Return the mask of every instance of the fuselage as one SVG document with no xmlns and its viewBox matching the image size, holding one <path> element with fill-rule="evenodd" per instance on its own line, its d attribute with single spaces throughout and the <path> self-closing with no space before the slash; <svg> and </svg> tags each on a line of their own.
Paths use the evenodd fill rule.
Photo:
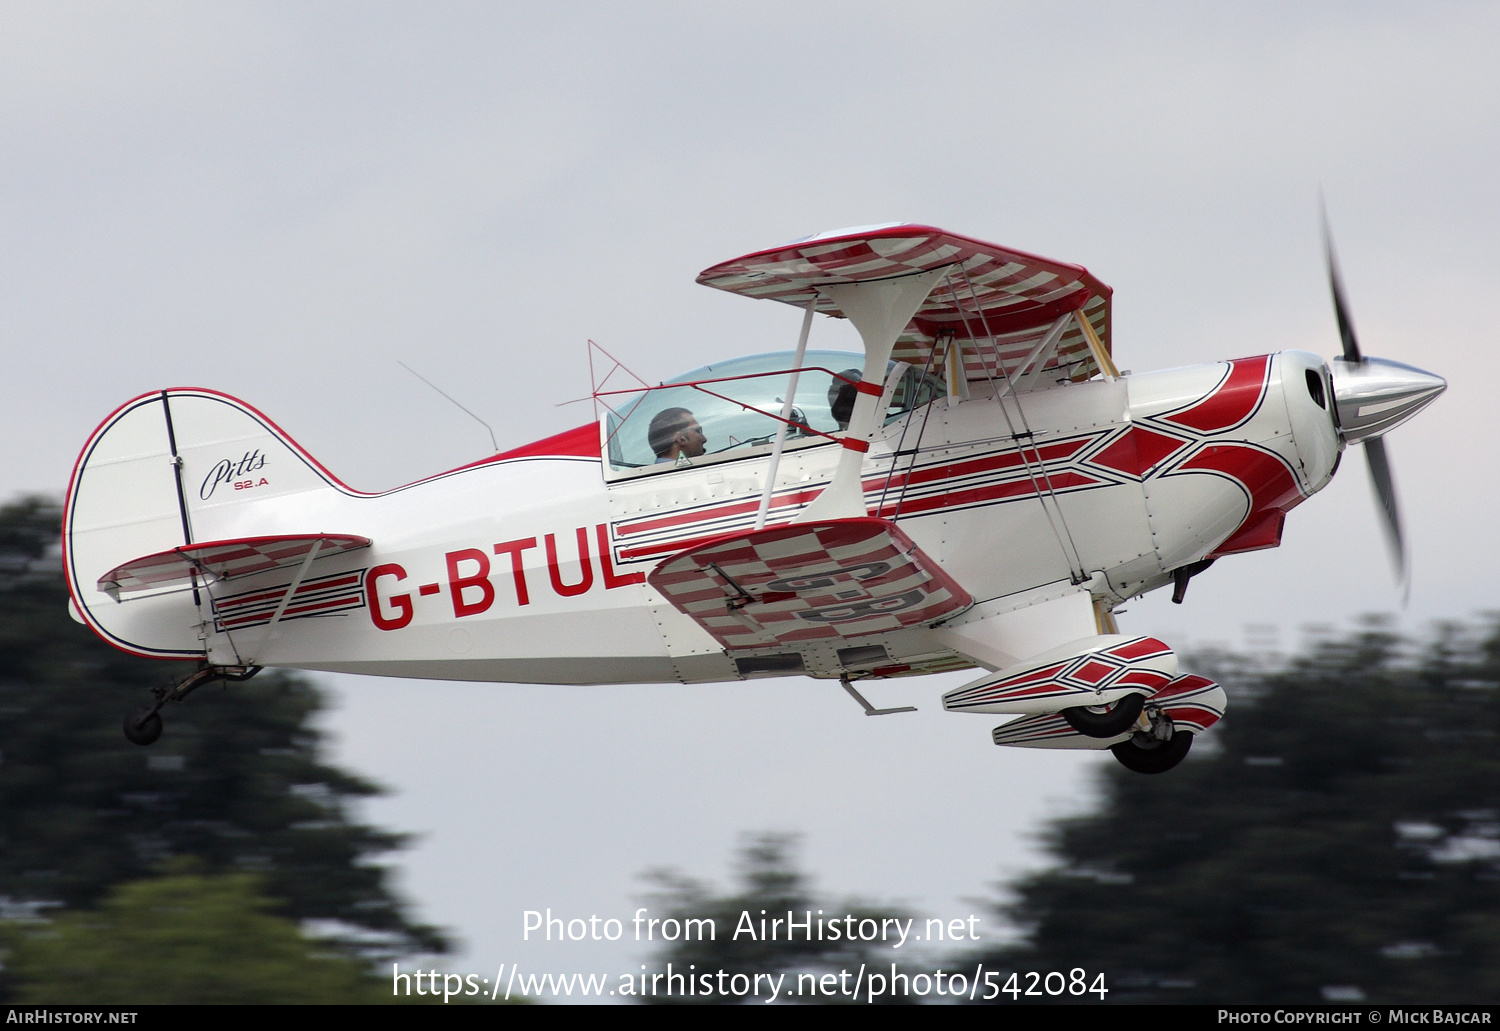
<svg viewBox="0 0 1500 1031">
<path fill-rule="evenodd" d="M 732 654 L 644 582 L 656 564 L 692 545 L 754 526 L 774 444 L 753 436 L 715 453 L 712 425 L 707 453 L 673 461 L 623 460 L 621 428 L 609 420 L 391 491 L 366 495 L 343 485 L 258 412 L 225 395 L 181 390 L 170 397 L 179 439 L 182 522 L 196 541 L 315 532 L 356 533 L 373 541 L 369 548 L 319 560 L 274 625 L 271 609 L 293 577 L 286 568 L 188 590 L 162 590 L 116 603 L 94 583 L 113 563 L 182 543 L 177 499 L 163 483 L 112 509 L 113 469 L 165 469 L 155 394 L 122 407 L 91 438 L 70 488 L 65 535 L 69 581 L 78 614 L 113 644 L 146 655 L 422 678 L 577 684 L 722 681 L 781 674 L 894 676 L 982 665 L 925 626 L 859 639 L 859 648 L 821 644 Z M 1285 513 L 1328 482 L 1341 454 L 1328 367 L 1314 354 L 1286 353 L 1010 392 L 1003 383 L 969 383 L 967 397 L 919 398 L 877 430 L 864 457 L 863 486 L 867 512 L 893 521 L 972 595 L 977 612 L 1031 592 L 1087 590 L 1103 615 L 1125 599 L 1170 583 L 1173 571 L 1205 559 L 1277 545 Z M 792 521 L 830 481 L 839 457 L 839 443 L 818 432 L 817 414 L 797 412 L 809 430 L 786 441 L 766 525 Z"/>
</svg>

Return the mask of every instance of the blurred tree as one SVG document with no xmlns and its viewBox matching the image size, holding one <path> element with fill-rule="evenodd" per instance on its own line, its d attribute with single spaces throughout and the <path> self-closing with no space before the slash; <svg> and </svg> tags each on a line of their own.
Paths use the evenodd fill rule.
<svg viewBox="0 0 1500 1031">
<path fill-rule="evenodd" d="M 793 861 L 798 838 L 785 834 L 747 835 L 737 858 L 738 891 L 718 895 L 706 884 L 673 871 L 653 871 L 644 876 L 657 889 L 643 900 L 650 917 L 676 921 L 713 920 L 715 936 L 662 942 L 654 960 L 653 973 L 671 969 L 678 974 L 713 975 L 716 992 L 687 997 L 643 994 L 632 1000 L 644 1003 L 766 1003 L 766 995 L 717 994 L 719 970 L 727 977 L 786 974 L 782 1001 L 852 1002 L 836 995 L 809 999 L 797 997 L 797 974 L 853 973 L 862 963 L 871 971 L 887 971 L 895 960 L 911 975 L 927 968 L 912 964 L 909 945 L 906 956 L 893 951 L 890 941 L 818 940 L 815 926 L 811 941 L 800 929 L 789 940 L 784 923 L 776 940 L 761 936 L 761 918 L 803 921 L 807 918 L 842 921 L 846 915 L 858 920 L 910 919 L 900 908 L 816 897 Z M 876 1001 L 911 1002 L 903 990 Z M 734 934 L 736 928 L 751 927 L 756 934 Z"/>
<path fill-rule="evenodd" d="M 1211 672 L 1232 692 L 1229 716 L 1176 771 L 1147 777 L 1102 764 L 1098 810 L 1053 824 L 1046 840 L 1058 866 L 1008 887 L 1014 897 L 1000 911 L 1026 934 L 1021 945 L 991 952 L 986 961 L 1010 971 L 1105 973 L 1111 1001 L 1290 1003 L 1345 999 L 1395 1003 L 1494 1002 L 1500 992 L 1500 630 L 1445 627 L 1420 651 L 1373 623 L 1365 632 L 1326 643 L 1282 670 L 1259 670 L 1243 662 Z"/>
<path fill-rule="evenodd" d="M 403 837 L 355 822 L 349 804 L 379 792 L 372 784 L 320 761 L 320 735 L 313 722 L 324 702 L 315 687 L 299 676 L 269 672 L 219 692 L 205 687 L 187 704 L 168 708 L 169 732 L 149 749 L 131 745 L 120 732 L 123 713 L 147 701 L 147 689 L 180 675 L 188 664 L 145 661 L 117 652 L 69 617 L 58 552 L 60 510 L 53 503 L 34 498 L 0 509 L 0 916 L 97 907 L 115 886 L 152 876 L 171 857 L 197 856 L 204 875 L 255 872 L 275 905 L 272 914 L 293 921 L 320 921 L 350 955 L 389 956 L 444 950 L 439 933 L 411 921 L 374 859 L 403 845 Z"/>
<path fill-rule="evenodd" d="M 12 949 L 5 963 L 17 985 L 16 1003 L 121 1004 L 348 1003 L 393 1001 L 389 982 L 368 975 L 364 964 L 304 937 L 293 922 L 267 913 L 272 903 L 259 893 L 260 876 L 249 874 L 198 875 L 179 873 L 113 887 L 97 910 L 65 913 L 50 921 L 11 927 Z"/>
</svg>

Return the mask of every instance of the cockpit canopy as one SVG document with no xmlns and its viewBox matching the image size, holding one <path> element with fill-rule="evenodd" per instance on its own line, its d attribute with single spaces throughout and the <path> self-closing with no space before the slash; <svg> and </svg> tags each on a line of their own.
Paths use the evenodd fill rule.
<svg viewBox="0 0 1500 1031">
<path fill-rule="evenodd" d="M 695 369 L 627 400 L 607 417 L 608 459 L 616 473 L 654 470 L 761 453 L 775 440 L 793 366 L 794 352 L 779 352 L 738 358 Z M 861 353 L 808 350 L 804 356 L 787 433 L 787 448 L 829 442 L 847 426 L 863 364 Z M 893 394 L 887 416 L 889 421 L 946 394 L 942 380 L 907 367 Z M 687 447 L 674 456 L 670 447 L 675 433 L 694 424 L 701 429 L 701 442 L 691 433 Z M 888 377 L 899 363 L 888 366 Z"/>
</svg>

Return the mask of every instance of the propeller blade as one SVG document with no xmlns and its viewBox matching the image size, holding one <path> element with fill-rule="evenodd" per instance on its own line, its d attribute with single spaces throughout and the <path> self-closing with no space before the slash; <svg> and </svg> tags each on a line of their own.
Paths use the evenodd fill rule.
<svg viewBox="0 0 1500 1031">
<path fill-rule="evenodd" d="M 1387 543 L 1398 580 L 1405 592 L 1409 592 L 1408 568 L 1396 494 L 1389 462 L 1383 439 L 1378 436 L 1364 441 L 1364 447 L 1372 483 L 1383 518 L 1383 526 Z"/>
<path fill-rule="evenodd" d="M 1353 363 L 1361 362 L 1362 357 L 1349 313 L 1325 208 L 1322 213 L 1323 217 L 1323 236 L 1330 283 L 1338 326 L 1342 342 L 1344 360 Z"/>
</svg>

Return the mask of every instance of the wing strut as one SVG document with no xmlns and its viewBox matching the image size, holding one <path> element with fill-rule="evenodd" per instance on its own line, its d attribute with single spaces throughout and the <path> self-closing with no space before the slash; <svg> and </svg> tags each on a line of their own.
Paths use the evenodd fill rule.
<svg viewBox="0 0 1500 1031">
<path fill-rule="evenodd" d="M 1119 377 L 1119 373 L 1112 360 L 1110 355 L 1097 335 L 1089 321 L 1080 310 L 1074 310 L 1073 314 L 1086 338 L 1090 349 L 1105 379 L 1112 382 Z"/>
<path fill-rule="evenodd" d="M 816 286 L 816 294 L 830 297 L 857 328 L 865 348 L 865 364 L 839 462 L 830 484 L 797 516 L 796 522 L 820 522 L 834 519 L 866 516 L 861 471 L 870 436 L 879 420 L 886 368 L 896 341 L 938 282 L 951 270 L 945 265 L 933 270 L 898 278 L 852 283 L 835 283 Z"/>
<path fill-rule="evenodd" d="M 779 423 L 766 475 L 766 480 L 753 529 L 759 530 L 764 528 L 791 419 L 796 391 L 818 297 L 816 292 L 806 307 Z"/>
<path fill-rule="evenodd" d="M 1018 367 L 1014 375 L 1017 391 L 1029 390 L 1040 377 L 1052 353 L 1067 327 L 1072 316 L 1064 315 L 1058 318 Z M 1009 379 L 1004 389 L 1008 391 L 1012 388 Z"/>
<path fill-rule="evenodd" d="M 323 540 L 315 540 L 273 614 L 263 634 L 258 648 L 262 653 L 270 641 L 275 627 L 283 616 L 289 603 L 302 583 L 323 545 Z M 242 664 L 249 666 L 254 665 L 254 659 Z"/>
</svg>

